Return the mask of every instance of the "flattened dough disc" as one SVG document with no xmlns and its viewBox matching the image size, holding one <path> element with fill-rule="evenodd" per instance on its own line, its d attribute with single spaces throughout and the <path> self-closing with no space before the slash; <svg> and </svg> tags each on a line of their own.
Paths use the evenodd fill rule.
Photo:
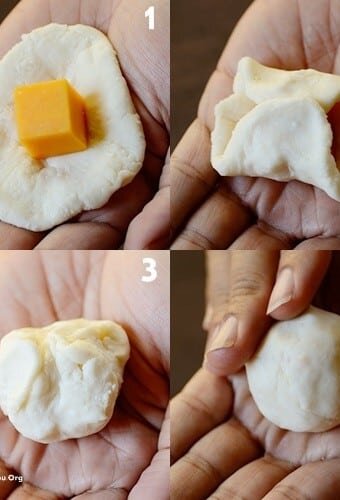
<svg viewBox="0 0 340 500">
<path fill-rule="evenodd" d="M 121 73 L 116 55 L 110 42 L 101 32 L 91 27 L 80 25 L 71 26 L 50 24 L 23 36 L 21 41 L 9 51 L 0 63 L 0 220 L 34 231 L 47 230 L 86 210 L 98 208 L 104 205 L 115 191 L 132 180 L 142 166 L 145 148 L 145 141 L 140 118 L 136 113 L 125 81 Z M 19 144 L 14 116 L 13 93 L 16 86 L 54 79 L 66 79 L 85 98 L 89 131 L 89 148 L 85 151 L 46 159 L 42 161 L 31 158 L 24 147 Z"/>
</svg>

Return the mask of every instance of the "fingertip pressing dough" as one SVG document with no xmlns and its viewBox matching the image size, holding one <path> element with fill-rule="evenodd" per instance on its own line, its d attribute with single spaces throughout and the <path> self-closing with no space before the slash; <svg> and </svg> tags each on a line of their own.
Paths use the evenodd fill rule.
<svg viewBox="0 0 340 500">
<path fill-rule="evenodd" d="M 123 378 L 123 371 L 130 352 L 128 338 L 122 327 L 112 321 L 97 321 L 81 319 L 56 322 L 43 328 L 24 328 L 13 331 L 3 337 L 0 344 L 0 407 L 16 429 L 24 436 L 38 442 L 47 443 L 86 436 L 101 430 L 110 420 Z"/>
<path fill-rule="evenodd" d="M 332 153 L 333 133 L 327 114 L 340 99 L 340 76 L 322 73 L 314 70 L 287 71 L 265 67 L 249 57 L 240 60 L 234 82 L 234 94 L 221 101 L 215 108 L 215 125 L 212 135 L 211 163 L 221 176 L 232 176 L 241 175 L 255 177 L 262 177 L 285 182 L 295 179 L 312 185 L 321 189 L 334 199 L 340 201 L 340 173 L 335 159 Z"/>
<path fill-rule="evenodd" d="M 122 75 L 116 54 L 109 40 L 103 33 L 89 26 L 77 25 L 71 26 L 50 24 L 23 35 L 22 41 L 13 47 L 0 61 L 0 220 L 34 231 L 41 231 L 49 229 L 84 211 L 101 207 L 107 202 L 113 193 L 133 179 L 143 165 L 145 142 L 141 121 L 134 108 L 126 82 Z M 57 156 L 50 156 L 40 160 L 34 159 L 20 142 L 17 129 L 14 106 L 15 88 L 52 80 L 66 80 L 85 101 L 88 138 L 87 148 L 83 151 Z"/>
<path fill-rule="evenodd" d="M 283 429 L 299 432 L 320 432 L 328 430 L 340 424 L 340 316 L 311 306 L 307 311 L 295 319 L 279 322 L 272 326 L 253 358 L 246 365 L 246 370 L 250 391 L 260 412 L 269 420 Z"/>
</svg>

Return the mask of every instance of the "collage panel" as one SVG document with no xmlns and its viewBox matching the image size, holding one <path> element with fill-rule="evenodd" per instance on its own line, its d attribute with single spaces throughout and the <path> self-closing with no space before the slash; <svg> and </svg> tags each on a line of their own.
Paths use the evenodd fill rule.
<svg viewBox="0 0 340 500">
<path fill-rule="evenodd" d="M 340 0 L 20 0 L 1 0 L 0 11 L 0 500 L 337 500 L 340 496 L 340 291 L 340 178 L 339 174 L 340 134 Z"/>
<path fill-rule="evenodd" d="M 173 2 L 171 11 L 172 45 L 171 59 L 173 68 L 172 103 L 173 126 L 172 130 L 171 189 L 172 250 L 257 249 L 336 248 L 332 240 L 340 235 L 339 130 L 340 68 L 338 32 L 338 17 L 339 5 L 337 0 L 286 1 L 282 0 L 247 0 L 236 2 L 220 0 Z M 190 12 L 195 12 L 189 23 Z"/>
<path fill-rule="evenodd" d="M 318 251 L 314 252 L 288 251 L 206 251 L 204 259 L 201 252 L 173 252 L 171 258 L 172 335 L 171 468 L 171 499 L 266 499 L 302 498 L 319 499 L 338 498 L 340 490 L 339 383 L 340 312 L 339 301 L 340 251 Z"/>
<path fill-rule="evenodd" d="M 170 275 L 169 256 L 168 252 L 109 251 L 0 251 L 0 293 L 1 313 L 0 336 L 0 499 L 69 499 L 145 499 L 169 497 L 168 420 L 167 416 L 169 375 L 169 307 Z"/>
<path fill-rule="evenodd" d="M 167 166 L 170 137 L 170 0 L 138 0 L 2 0 L 0 7 L 0 85 L 1 89 L 0 110 L 0 248 L 5 249 L 166 249 L 169 245 L 169 174 Z"/>
</svg>

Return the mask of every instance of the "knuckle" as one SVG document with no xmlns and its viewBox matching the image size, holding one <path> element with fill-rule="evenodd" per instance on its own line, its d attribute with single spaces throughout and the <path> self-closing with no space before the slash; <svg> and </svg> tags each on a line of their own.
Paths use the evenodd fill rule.
<svg viewBox="0 0 340 500">
<path fill-rule="evenodd" d="M 263 278 L 262 274 L 255 271 L 251 273 L 241 271 L 237 275 L 231 282 L 230 295 L 230 299 L 244 298 L 244 297 L 257 295 L 262 292 L 263 282 Z"/>
<path fill-rule="evenodd" d="M 209 500 L 249 500 L 249 496 L 248 498 L 241 494 L 238 490 L 231 486 L 223 485 L 213 494 L 213 495 L 209 497 Z"/>
<path fill-rule="evenodd" d="M 223 477 L 219 470 L 208 460 L 201 455 L 196 453 L 191 449 L 182 459 L 190 468 L 195 470 L 199 475 L 203 475 L 211 481 L 213 481 L 218 484 L 223 480 Z"/>
<path fill-rule="evenodd" d="M 198 416 L 203 415 L 209 422 L 214 423 L 215 419 L 214 418 L 213 412 L 211 412 L 207 404 L 202 400 L 196 396 L 190 395 L 183 392 L 180 396 L 180 400 L 183 405 L 187 406 L 190 412 Z"/>
<path fill-rule="evenodd" d="M 304 493 L 300 490 L 300 488 L 293 485 L 283 484 L 278 484 L 272 491 L 273 498 L 276 498 L 282 500 L 312 500 L 311 496 Z"/>
<path fill-rule="evenodd" d="M 197 249 L 204 250 L 210 249 L 214 248 L 215 243 L 209 239 L 208 235 L 204 233 L 201 229 L 192 225 L 191 227 L 188 226 L 184 228 L 180 236 L 182 240 L 183 240 L 191 245 L 194 245 Z"/>
</svg>

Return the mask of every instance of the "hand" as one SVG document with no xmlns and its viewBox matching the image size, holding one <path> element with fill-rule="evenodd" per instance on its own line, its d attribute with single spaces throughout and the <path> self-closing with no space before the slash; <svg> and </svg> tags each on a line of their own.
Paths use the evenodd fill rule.
<svg viewBox="0 0 340 500">
<path fill-rule="evenodd" d="M 340 252 L 320 251 L 309 251 L 306 259 L 306 253 L 299 250 L 282 251 L 254 250 L 244 251 L 207 251 L 207 277 L 206 298 L 207 304 L 204 322 L 204 328 L 209 332 L 205 362 L 205 367 L 220 376 L 225 376 L 236 372 L 242 368 L 247 360 L 251 358 L 263 337 L 274 320 L 285 320 L 293 318 L 304 311 L 312 302 L 320 307 L 340 314 L 338 287 L 340 268 Z"/>
<path fill-rule="evenodd" d="M 182 391 L 171 401 L 171 452 L 172 456 L 171 481 L 171 491 L 174 498 L 184 500 L 224 500 L 228 498 L 240 498 L 256 500 L 273 500 L 284 498 L 328 500 L 340 493 L 340 459 L 327 459 L 333 456 L 339 456 L 340 435 L 338 429 L 322 435 L 314 435 L 308 440 L 304 434 L 299 435 L 271 429 L 260 420 L 255 420 L 259 415 L 252 415 L 248 400 L 244 398 L 240 387 L 236 387 L 236 407 L 245 404 L 244 413 L 248 413 L 247 420 L 252 419 L 258 435 L 262 425 L 267 431 L 264 450 L 242 424 L 234 417 L 233 404 L 233 392 L 230 385 L 226 379 L 212 374 L 203 369 L 193 377 Z M 272 451 L 282 450 L 280 454 L 291 459 L 281 460 L 268 453 L 268 447 Z M 299 466 L 299 460 L 306 465 Z"/>
<path fill-rule="evenodd" d="M 202 97 L 197 118 L 188 130 L 173 154 L 171 162 L 172 176 L 171 210 L 174 242 L 173 249 L 222 249 L 230 246 L 234 249 L 252 249 L 257 248 L 286 249 L 298 246 L 303 242 L 304 248 L 325 248 L 322 238 L 340 235 L 340 219 L 339 204 L 317 188 L 295 181 L 281 183 L 262 178 L 237 177 L 220 179 L 210 165 L 210 133 L 214 124 L 214 105 L 232 92 L 232 84 L 239 59 L 245 55 L 250 56 L 269 66 L 287 69 L 300 69 L 310 67 L 326 72 L 339 73 L 340 69 L 338 4 L 337 0 L 320 0 L 312 5 L 306 0 L 293 0 L 288 9 L 286 0 L 256 0 L 241 20 L 226 47 Z"/>
<path fill-rule="evenodd" d="M 207 253 L 207 310 L 203 325 L 209 330 L 208 349 L 204 365 L 211 373 L 203 369 L 193 378 L 171 404 L 172 432 L 171 439 L 173 460 L 171 485 L 174 498 L 192 499 L 207 498 L 216 500 L 232 497 L 274 499 L 284 495 L 294 498 L 311 498 L 326 499 L 340 491 L 340 481 L 336 479 L 340 465 L 340 429 L 336 428 L 324 433 L 295 433 L 282 430 L 264 418 L 257 409 L 249 391 L 244 371 L 230 377 L 233 386 L 222 376 L 237 372 L 251 356 L 274 319 L 290 319 L 305 310 L 313 299 L 319 306 L 339 313 L 338 288 L 340 256 L 337 252 L 321 251 L 309 252 L 307 260 L 305 252 L 297 251 L 272 252 L 268 251 L 212 251 Z M 230 331 L 233 338 L 227 338 L 226 323 L 231 316 L 237 320 Z M 187 477 L 188 491 L 183 491 L 184 477 Z"/>
<path fill-rule="evenodd" d="M 106 205 L 99 209 L 83 213 L 70 222 L 44 233 L 35 233 L 0 222 L 0 247 L 10 249 L 30 249 L 35 247 L 47 249 L 106 249 L 119 248 L 124 241 L 126 248 L 164 248 L 168 246 L 169 216 L 168 167 L 165 167 L 167 150 L 169 146 L 169 11 L 168 3 L 161 0 L 154 1 L 157 18 L 157 29 L 149 32 L 144 13 L 149 6 L 148 0 L 142 0 L 137 4 L 128 0 L 117 2 L 110 0 L 70 0 L 61 7 L 60 0 L 22 0 L 2 24 L 0 30 L 1 57 L 19 40 L 22 33 L 29 32 L 35 28 L 53 22 L 71 24 L 79 23 L 96 27 L 106 34 L 117 51 L 121 67 L 129 86 L 136 109 L 142 120 L 147 143 L 144 165 L 141 171 L 131 183 L 114 194 Z"/>
<path fill-rule="evenodd" d="M 165 415 L 168 399 L 169 341 L 168 295 L 169 267 L 168 256 L 156 252 L 158 278 L 152 283 L 143 283 L 140 278 L 146 273 L 142 261 L 143 253 L 137 252 L 11 252 L 0 256 L 0 301 L 2 305 L 0 324 L 1 336 L 13 329 L 30 325 L 41 326 L 55 321 L 83 316 L 90 319 L 111 319 L 121 323 L 128 333 L 131 347 L 131 356 L 124 374 L 124 383 L 111 421 L 102 431 L 88 437 L 44 445 L 25 438 L 18 433 L 4 415 L 0 413 L 0 459 L 24 477 L 24 481 L 54 494 L 53 499 L 64 495 L 68 497 L 86 492 L 103 492 L 88 498 L 127 499 L 147 500 L 151 498 L 168 499 L 168 420 Z M 6 489 L 18 485 L 0 482 L 0 498 L 6 498 Z M 26 485 L 20 498 L 34 499 L 30 486 Z"/>
</svg>

